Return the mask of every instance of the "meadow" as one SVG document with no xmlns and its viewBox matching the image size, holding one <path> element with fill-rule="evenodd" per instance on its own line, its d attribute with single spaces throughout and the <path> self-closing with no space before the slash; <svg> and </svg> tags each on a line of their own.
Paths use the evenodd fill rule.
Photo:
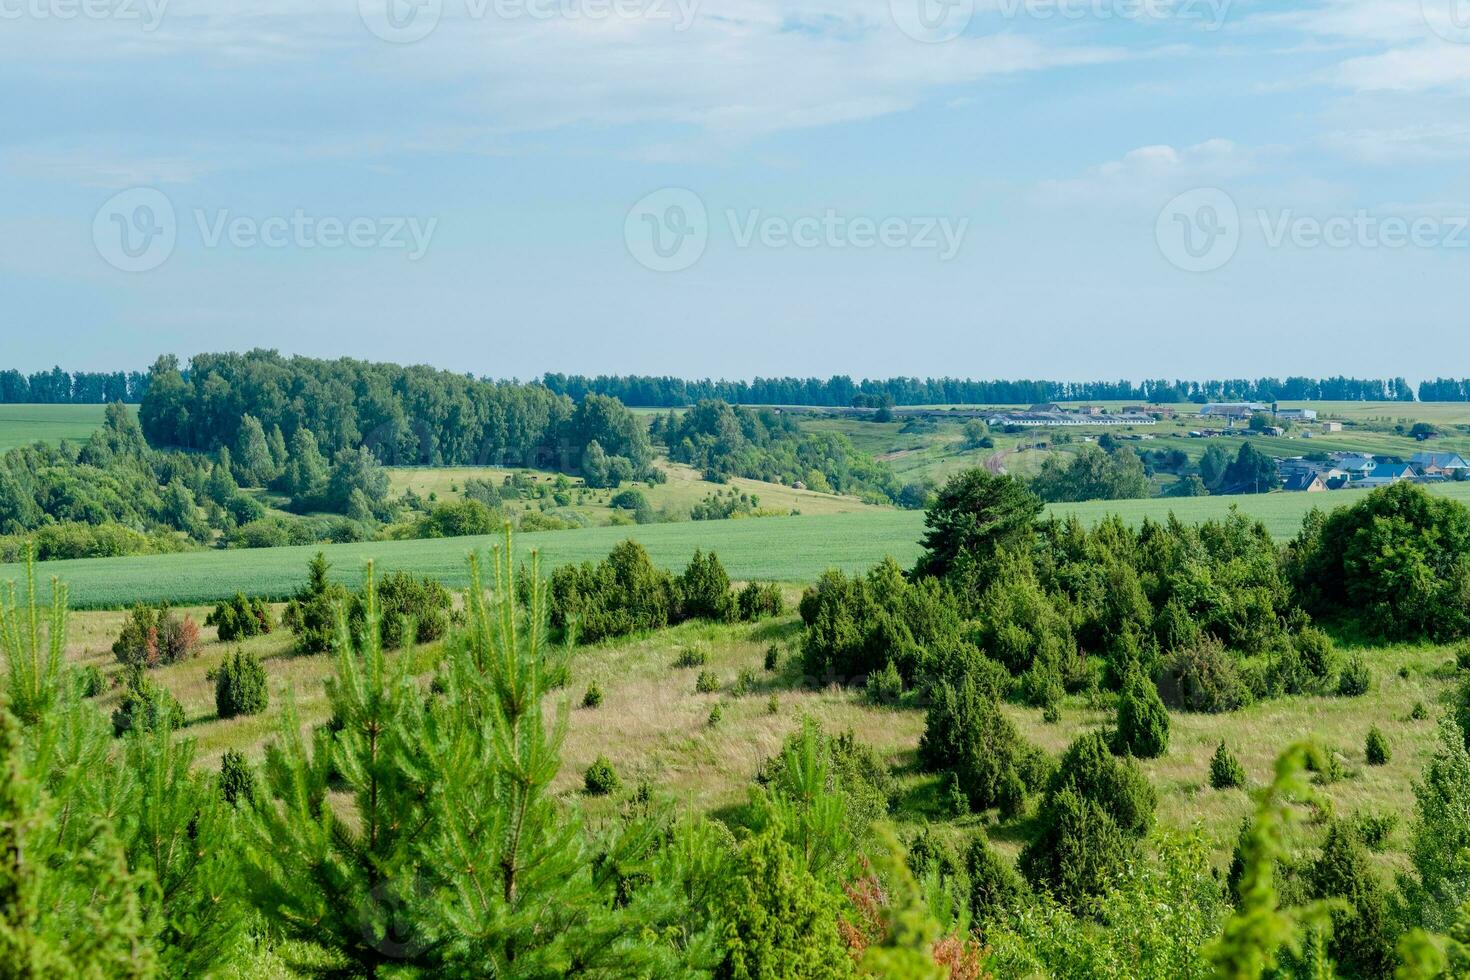
<svg viewBox="0 0 1470 980">
<path fill-rule="evenodd" d="M 854 513 L 630 526 L 608 526 L 517 535 L 518 551 L 538 550 L 544 567 L 600 559 L 618 542 L 631 538 L 643 544 L 658 565 L 681 570 L 696 549 L 717 551 L 733 579 L 806 584 L 833 566 L 849 572 L 870 566 L 888 555 L 907 565 L 919 554 L 923 513 L 870 507 Z M 40 568 L 43 577 L 59 576 L 68 582 L 77 608 L 120 608 L 140 601 L 185 604 L 213 601 L 240 592 L 277 599 L 287 598 L 304 578 L 306 563 L 319 550 L 333 563 L 332 577 L 343 584 L 358 585 L 365 562 L 373 559 L 380 568 L 433 576 L 456 588 L 466 583 L 465 555 L 485 551 L 499 542 L 499 536 L 488 536 L 242 550 L 216 550 L 167 555 L 46 562 Z M 1187 523 L 1227 517 L 1232 508 L 1262 522 L 1277 540 L 1289 540 L 1312 507 L 1330 509 L 1359 500 L 1364 491 L 1344 490 L 1331 492 L 1091 502 L 1049 505 L 1048 513 L 1059 516 L 1074 515 L 1090 525 L 1114 513 L 1134 526 L 1146 519 L 1165 520 L 1171 513 Z M 1470 483 L 1431 485 L 1432 492 L 1470 503 Z M 0 582 L 21 577 L 24 569 L 17 565 L 0 565 Z"/>
<path fill-rule="evenodd" d="M 65 440 L 84 442 L 103 422 L 105 405 L 37 404 L 0 404 L 0 452 L 37 442 L 55 444 Z"/>
<path fill-rule="evenodd" d="M 557 787 L 562 795 L 596 814 L 617 804 L 581 795 L 581 774 L 599 755 L 608 757 L 627 786 L 645 780 L 695 811 L 717 814 L 744 801 L 760 763 L 774 754 L 802 717 L 816 718 L 829 732 L 851 731 L 895 768 L 900 784 L 894 819 L 902 827 L 953 819 L 942 804 L 941 777 L 919 772 L 915 751 L 925 723 L 923 711 L 873 706 L 859 690 L 811 684 L 801 674 L 796 646 L 801 623 L 792 615 L 758 624 L 722 625 L 699 622 L 575 651 L 568 686 L 550 698 L 575 702 L 592 682 L 605 692 L 600 708 L 573 708 Z M 1416 701 L 1435 706 L 1452 687 L 1456 672 L 1451 648 L 1404 645 L 1372 649 L 1373 689 L 1360 699 L 1306 696 L 1273 699 L 1224 715 L 1175 713 L 1170 751 L 1162 758 L 1139 763 L 1159 794 L 1159 821 L 1178 830 L 1201 825 L 1213 841 L 1216 861 L 1222 868 L 1252 800 L 1243 790 L 1214 791 L 1207 782 L 1210 757 L 1221 740 L 1239 757 L 1253 786 L 1268 781 L 1279 748 L 1294 739 L 1315 738 L 1339 755 L 1348 776 L 1321 788 L 1338 815 L 1412 812 L 1412 785 L 1435 746 L 1435 720 L 1409 718 Z M 184 734 L 197 741 L 199 767 L 214 770 L 226 749 L 240 750 L 257 763 L 279 728 L 280 717 L 289 697 L 307 726 L 325 722 L 330 712 L 323 684 L 333 670 L 328 655 L 298 656 L 285 630 L 234 644 L 221 644 L 206 627 L 199 657 L 153 672 L 181 702 L 187 719 Z M 215 714 L 211 673 L 238 646 L 261 657 L 269 677 L 271 705 L 264 714 L 221 721 Z M 1071 695 L 1063 703 L 1059 721 L 1045 722 L 1040 711 L 1009 704 L 1003 709 L 1029 741 L 1057 754 L 1080 734 L 1112 724 L 1109 696 Z M 126 614 L 93 610 L 72 615 L 68 653 L 72 662 L 118 674 L 109 648 Z M 1024 818 L 1007 822 L 992 814 L 963 817 L 957 824 L 984 828 L 1000 850 L 1013 856 L 1028 828 Z M 696 671 L 673 666 L 682 650 L 704 652 L 721 690 L 695 692 Z M 1386 732 L 1394 755 L 1386 766 L 1366 766 L 1363 745 L 1372 723 Z M 1402 866 L 1406 827 L 1401 819 L 1379 861 L 1393 869 Z M 421 678 L 430 675 L 439 650 L 433 645 L 410 653 Z M 764 671 L 765 652 L 774 645 L 781 654 L 777 671 Z M 120 693 L 113 689 L 98 700 L 104 712 L 113 709 Z M 179 609 L 202 623 L 206 607 Z M 723 716 L 718 727 L 707 722 L 717 703 Z M 746 690 L 736 684 L 742 673 L 755 679 Z"/>
</svg>

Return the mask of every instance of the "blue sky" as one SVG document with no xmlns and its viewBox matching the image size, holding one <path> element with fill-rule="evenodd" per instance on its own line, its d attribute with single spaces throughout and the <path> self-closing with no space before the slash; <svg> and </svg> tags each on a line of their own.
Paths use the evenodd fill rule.
<svg viewBox="0 0 1470 980">
<path fill-rule="evenodd" d="M 1470 267 L 1470 0 L 1337 0 L 1300 4 L 1233 0 L 761 0 L 0 0 L 0 366 L 143 367 L 158 353 L 251 348 L 412 361 L 507 378 L 551 371 L 745 376 L 799 374 L 1099 377 L 1470 373 L 1465 297 Z"/>
</svg>

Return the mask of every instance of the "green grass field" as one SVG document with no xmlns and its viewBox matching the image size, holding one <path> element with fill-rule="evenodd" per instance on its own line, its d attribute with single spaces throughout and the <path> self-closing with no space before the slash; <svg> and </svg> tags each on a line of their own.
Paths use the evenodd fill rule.
<svg viewBox="0 0 1470 980">
<path fill-rule="evenodd" d="M 631 537 L 645 545 L 656 563 L 680 570 L 696 548 L 716 551 L 733 578 L 808 583 L 830 566 L 852 571 L 867 568 L 889 554 L 905 565 L 918 556 L 923 514 L 872 508 L 859 513 L 635 526 L 603 527 L 519 535 L 518 550 L 538 549 L 546 566 L 600 559 L 618 542 Z M 239 592 L 276 598 L 288 596 L 304 578 L 306 562 L 319 549 L 329 555 L 337 581 L 356 585 L 365 562 L 373 558 L 380 568 L 434 576 L 455 587 L 466 582 L 466 555 L 493 547 L 500 539 L 492 537 L 379 542 L 238 551 L 208 551 L 170 555 L 49 562 L 40 567 L 44 577 L 59 576 L 68 582 L 77 608 L 114 608 L 142 601 L 200 604 Z M 1281 541 L 1293 536 L 1309 509 L 1346 505 L 1359 498 L 1363 491 L 1336 491 L 1331 493 L 1109 501 L 1053 505 L 1048 512 L 1059 515 L 1074 514 L 1089 524 L 1115 513 L 1133 525 L 1149 518 L 1164 520 L 1171 512 L 1187 523 L 1222 517 L 1233 507 L 1260 521 Z M 1434 492 L 1470 503 L 1470 483 L 1434 486 Z M 0 565 L 0 582 L 21 577 L 24 570 L 16 565 Z"/>
<path fill-rule="evenodd" d="M 0 406 L 0 452 L 39 441 L 52 444 L 65 440 L 83 442 L 102 424 L 105 407 L 101 405 L 68 405 L 9 404 Z"/>
</svg>

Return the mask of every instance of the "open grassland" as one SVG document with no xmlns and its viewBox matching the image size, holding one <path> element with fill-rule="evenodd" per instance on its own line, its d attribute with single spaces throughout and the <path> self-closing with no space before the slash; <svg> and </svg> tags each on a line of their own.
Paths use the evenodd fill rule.
<svg viewBox="0 0 1470 980">
<path fill-rule="evenodd" d="M 620 541 L 631 538 L 645 545 L 656 564 L 680 571 L 696 549 L 716 551 L 734 579 L 807 583 L 832 566 L 856 572 L 890 555 L 906 566 L 918 556 L 924 518 L 919 512 L 870 508 L 858 513 L 613 527 L 521 534 L 516 541 L 522 554 L 537 548 L 547 570 L 559 564 L 601 559 Z M 60 576 L 70 584 L 73 603 L 80 608 L 118 608 L 138 601 L 196 603 L 228 597 L 238 591 L 277 599 L 286 597 L 304 580 L 306 563 L 319 550 L 333 563 L 333 579 L 353 586 L 360 582 L 363 566 L 371 558 L 383 571 L 400 570 L 436 577 L 456 588 L 467 581 L 465 558 L 470 552 L 483 552 L 500 542 L 499 536 L 397 541 L 48 562 L 39 568 L 43 577 Z M 1329 509 L 1359 500 L 1365 491 L 1344 490 L 1331 492 L 1092 502 L 1050 505 L 1048 512 L 1059 517 L 1073 514 L 1089 525 L 1114 514 L 1131 524 L 1166 519 L 1172 513 L 1187 524 L 1228 516 L 1232 507 L 1263 523 L 1279 541 L 1292 537 L 1311 508 Z M 1470 503 L 1470 483 L 1431 485 L 1432 492 Z M 22 567 L 0 564 L 0 582 L 23 577 Z"/>
<path fill-rule="evenodd" d="M 858 691 L 806 683 L 795 650 L 800 627 L 794 616 L 755 625 L 688 624 L 669 630 L 574 652 L 569 685 L 552 698 L 572 706 L 558 789 L 568 799 L 581 799 L 581 774 L 600 754 L 609 757 L 627 788 L 644 781 L 691 809 L 715 814 L 744 800 L 760 762 L 773 754 L 805 715 L 819 720 L 829 731 L 851 730 L 896 768 L 900 781 L 894 816 L 901 825 L 944 819 L 940 778 L 916 771 L 916 747 L 923 728 L 923 710 L 874 707 Z M 1269 701 L 1226 715 L 1171 714 L 1173 731 L 1168 754 L 1140 764 L 1159 794 L 1159 821 L 1181 829 L 1199 823 L 1210 834 L 1222 865 L 1252 803 L 1242 790 L 1214 791 L 1208 787 L 1209 758 L 1222 740 L 1239 756 L 1254 786 L 1268 781 L 1276 754 L 1291 741 L 1312 737 L 1339 755 L 1348 776 L 1322 788 L 1338 817 L 1358 812 L 1402 815 L 1383 862 L 1400 867 L 1414 780 L 1434 748 L 1436 714 L 1456 675 L 1451 649 L 1402 646 L 1365 650 L 1373 671 L 1372 690 L 1362 698 L 1298 697 Z M 270 679 L 270 706 L 265 714 L 222 721 L 216 718 L 210 674 L 236 646 L 219 644 L 207 628 L 200 656 L 153 672 L 181 701 L 188 719 L 184 734 L 198 741 L 198 766 L 213 770 L 226 749 L 239 749 L 257 762 L 277 731 L 288 696 L 294 699 L 304 727 L 324 723 L 330 714 L 324 684 L 333 669 L 329 656 L 293 656 L 290 635 L 280 631 L 242 644 L 262 658 Z M 1044 723 L 1040 711 L 1009 706 L 1006 711 L 1029 741 L 1058 754 L 1078 735 L 1112 722 L 1108 695 L 1068 697 L 1057 723 Z M 84 612 L 73 615 L 69 655 L 74 662 L 118 673 L 108 648 L 125 618 L 116 612 Z M 991 815 L 961 821 L 983 825 L 1001 849 L 1013 854 L 1028 831 L 1025 817 L 1001 824 Z M 697 669 L 674 667 L 681 651 L 702 651 L 722 687 L 715 693 L 695 693 Z M 1369 726 L 1376 724 L 1389 739 L 1393 759 L 1384 767 L 1367 766 L 1363 746 Z M 434 645 L 413 652 L 411 670 L 426 684 L 439 651 Z M 579 708 L 582 694 L 594 680 L 605 694 L 597 709 Z M 777 671 L 763 670 L 765 651 L 775 645 L 781 653 Z M 1421 700 L 1431 711 L 1428 720 L 1409 720 L 1413 706 Z M 584 800 L 592 812 L 617 806 L 616 800 Z M 99 698 L 104 711 L 114 707 L 119 694 L 112 689 Z M 709 724 L 710 711 L 720 705 L 719 725 Z M 742 692 L 735 683 L 743 673 L 752 681 Z M 204 608 L 182 610 L 202 622 Z"/>
<path fill-rule="evenodd" d="M 687 516 L 692 508 L 713 493 L 727 493 L 732 489 L 753 496 L 762 510 L 809 515 L 855 513 L 884 509 L 849 496 L 819 493 L 755 480 L 733 478 L 723 485 L 705 481 L 694 468 L 665 460 L 658 463 L 667 480 L 659 484 L 631 483 L 626 486 L 641 491 L 654 509 Z M 393 493 L 411 490 L 426 500 L 432 493 L 438 501 L 462 499 L 465 481 L 476 479 L 500 485 L 513 471 L 541 486 L 553 489 L 559 476 L 544 471 L 478 467 L 402 467 L 388 469 Z M 616 518 L 627 519 L 629 512 L 612 508 L 609 503 L 618 490 L 589 490 L 574 480 L 574 487 L 566 492 L 570 503 L 565 507 L 553 507 L 550 512 L 588 526 L 607 525 Z M 539 508 L 540 500 L 507 500 L 505 506 L 510 514 Z"/>
<path fill-rule="evenodd" d="M 103 422 L 105 406 L 96 405 L 0 404 L 0 452 L 37 442 L 55 444 L 65 440 L 84 443 Z"/>
</svg>

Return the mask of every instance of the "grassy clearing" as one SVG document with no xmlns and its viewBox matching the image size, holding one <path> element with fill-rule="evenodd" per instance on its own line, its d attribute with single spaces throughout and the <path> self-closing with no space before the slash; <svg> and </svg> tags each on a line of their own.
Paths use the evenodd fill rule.
<svg viewBox="0 0 1470 980">
<path fill-rule="evenodd" d="M 713 493 L 733 489 L 758 497 L 760 508 L 809 516 L 891 509 L 868 504 L 853 497 L 794 489 L 777 484 L 738 478 L 723 484 L 710 483 L 690 466 L 662 461 L 658 464 L 668 479 L 662 484 L 629 483 L 645 495 L 653 508 L 687 516 L 691 508 Z M 467 480 L 478 479 L 499 484 L 514 471 L 547 488 L 554 486 L 558 475 L 543 471 L 477 467 L 413 468 L 390 468 L 390 481 L 394 494 L 410 490 L 427 499 L 432 494 L 439 500 L 463 499 L 463 488 Z M 609 525 L 616 516 L 626 520 L 629 512 L 613 510 L 609 502 L 618 490 L 586 490 L 579 479 L 570 492 L 571 505 L 551 511 L 589 526 Z M 537 506 L 540 501 L 507 501 L 507 511 L 515 514 Z"/>
<path fill-rule="evenodd" d="M 629 790 L 643 779 L 695 811 L 715 813 L 744 801 L 757 768 L 808 714 L 833 731 L 851 729 L 899 770 L 901 789 L 896 818 L 902 825 L 942 819 L 940 779 L 914 770 L 923 712 L 872 707 L 855 691 L 804 686 L 794 650 L 800 623 L 793 616 L 752 626 L 692 623 L 651 635 L 578 650 L 572 659 L 570 684 L 552 699 L 572 705 L 559 790 L 594 812 L 618 806 L 616 800 L 581 800 L 581 774 L 600 754 L 609 757 Z M 1267 781 L 1277 753 L 1290 741 L 1313 737 L 1342 755 L 1348 778 L 1322 788 L 1340 817 L 1360 811 L 1401 815 L 1384 863 L 1401 865 L 1414 783 L 1434 746 L 1438 705 L 1454 682 L 1453 654 L 1448 648 L 1400 646 L 1368 650 L 1374 676 L 1371 692 L 1359 699 L 1300 697 L 1269 701 L 1226 716 L 1172 714 L 1172 742 L 1167 756 L 1141 764 L 1159 795 L 1159 821 L 1174 828 L 1201 824 L 1216 842 L 1217 859 L 1223 863 L 1251 804 L 1244 790 L 1213 791 L 1208 785 L 1209 757 L 1222 739 L 1241 760 L 1253 785 Z M 263 659 L 270 678 L 271 706 L 263 716 L 218 721 L 208 674 L 235 646 L 218 643 L 208 628 L 199 658 L 157 670 L 154 676 L 180 699 L 189 720 L 185 734 L 198 741 L 200 767 L 214 769 L 225 749 L 237 748 L 256 760 L 275 733 L 288 694 L 294 696 L 304 726 L 319 724 L 329 717 L 323 682 L 331 673 L 330 657 L 290 655 L 291 636 L 280 631 L 243 644 Z M 1066 700 L 1058 723 L 1046 724 L 1037 709 L 1006 708 L 1026 738 L 1056 754 L 1080 734 L 1112 722 L 1108 707 L 1075 695 Z M 116 612 L 82 612 L 72 618 L 70 657 L 116 673 L 109 647 L 124 617 Z M 966 817 L 962 822 L 984 825 L 1003 850 L 1013 854 L 1027 830 L 1025 820 L 997 824 L 992 817 Z M 698 669 L 673 666 L 687 648 L 702 651 L 722 684 L 718 693 L 695 693 Z M 1384 730 L 1393 751 L 1389 765 L 1370 768 L 1364 760 L 1364 739 L 1372 723 Z M 600 708 L 580 708 L 582 694 L 594 680 L 605 693 Z M 777 672 L 763 670 L 765 651 L 774 644 L 783 652 Z M 436 651 L 430 647 L 415 654 L 426 680 Z M 740 673 L 748 671 L 756 683 L 743 695 L 733 690 Z M 1430 720 L 1408 720 L 1416 700 L 1430 706 Z M 118 693 L 111 691 L 100 700 L 105 711 L 113 708 Z M 723 716 L 715 727 L 707 719 L 717 703 Z M 206 609 L 183 610 L 202 622 Z"/>
<path fill-rule="evenodd" d="M 0 453 L 38 441 L 53 444 L 66 440 L 83 443 L 103 422 L 105 407 L 101 405 L 0 404 Z"/>
</svg>

